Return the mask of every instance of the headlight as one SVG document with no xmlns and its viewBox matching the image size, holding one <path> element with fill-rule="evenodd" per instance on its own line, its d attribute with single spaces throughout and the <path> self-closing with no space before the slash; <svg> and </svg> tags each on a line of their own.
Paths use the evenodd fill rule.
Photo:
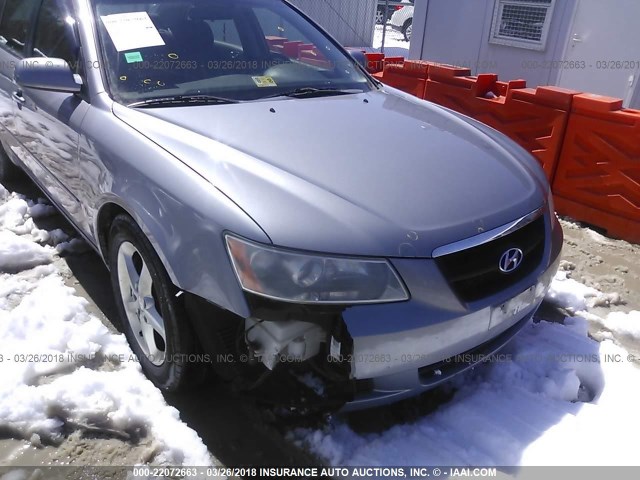
<svg viewBox="0 0 640 480">
<path fill-rule="evenodd" d="M 407 300 L 409 296 L 403 284 L 387 260 L 379 259 L 361 259 L 321 256 L 293 252 L 255 243 L 232 236 L 227 234 L 226 241 L 228 250 L 236 273 L 242 287 L 246 291 L 266 297 L 288 302 L 316 304 L 345 304 L 394 302 Z"/>
</svg>

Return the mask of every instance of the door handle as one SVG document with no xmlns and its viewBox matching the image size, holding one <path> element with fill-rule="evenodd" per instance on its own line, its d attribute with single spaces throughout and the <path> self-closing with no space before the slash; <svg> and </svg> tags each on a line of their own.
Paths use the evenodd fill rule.
<svg viewBox="0 0 640 480">
<path fill-rule="evenodd" d="M 21 106 L 26 103 L 26 99 L 23 96 L 23 94 L 21 90 L 14 92 L 12 95 L 13 100 L 17 102 L 19 106 Z"/>
<path fill-rule="evenodd" d="M 572 40 L 575 43 L 579 43 L 583 42 L 583 39 L 578 34 L 574 34 Z"/>
</svg>

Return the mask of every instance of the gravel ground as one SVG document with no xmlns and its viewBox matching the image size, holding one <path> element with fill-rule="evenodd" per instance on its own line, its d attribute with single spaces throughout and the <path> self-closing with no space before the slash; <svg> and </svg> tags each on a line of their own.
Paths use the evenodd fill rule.
<svg viewBox="0 0 640 480">
<path fill-rule="evenodd" d="M 588 286 L 598 289 L 607 295 L 591 309 L 591 313 L 604 319 L 609 313 L 618 311 L 625 312 L 640 311 L 640 245 L 629 243 L 625 241 L 609 238 L 586 226 L 567 219 L 561 220 L 565 236 L 563 258 L 560 268 L 568 272 L 570 277 Z M 598 341 L 612 334 L 620 344 L 637 358 L 640 358 L 640 346 L 634 338 L 611 332 L 595 318 L 590 318 L 590 335 Z"/>
<path fill-rule="evenodd" d="M 569 220 L 564 219 L 562 224 L 565 235 L 565 243 L 563 253 L 564 262 L 562 268 L 572 271 L 571 277 L 578 281 L 610 295 L 610 302 L 601 306 L 600 313 L 606 314 L 606 310 L 627 312 L 633 310 L 640 310 L 640 246 L 625 241 L 612 239 L 604 236 L 596 231 Z"/>
</svg>

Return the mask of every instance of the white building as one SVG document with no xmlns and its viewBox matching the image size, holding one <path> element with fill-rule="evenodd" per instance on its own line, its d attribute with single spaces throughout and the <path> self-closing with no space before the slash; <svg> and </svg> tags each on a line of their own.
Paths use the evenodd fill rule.
<svg viewBox="0 0 640 480">
<path fill-rule="evenodd" d="M 640 72 L 640 0 L 416 0 L 410 57 L 470 67 L 473 73 L 498 73 L 502 80 L 525 79 L 529 86 L 552 85 L 625 99 L 625 106 L 640 108 L 640 90 L 638 79 Z"/>
</svg>

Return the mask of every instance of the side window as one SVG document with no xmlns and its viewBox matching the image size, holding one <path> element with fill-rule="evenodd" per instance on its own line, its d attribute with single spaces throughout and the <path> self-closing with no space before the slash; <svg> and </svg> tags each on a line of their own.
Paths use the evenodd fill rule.
<svg viewBox="0 0 640 480">
<path fill-rule="evenodd" d="M 254 11 L 257 18 L 264 33 L 266 38 L 285 38 L 290 41 L 302 41 L 306 43 L 307 39 L 301 34 L 299 30 L 289 24 L 278 14 L 266 8 L 255 8 Z"/>
<path fill-rule="evenodd" d="M 316 44 L 297 28 L 282 18 L 278 13 L 266 8 L 259 7 L 254 9 L 255 14 L 263 32 L 270 51 L 273 53 L 285 56 L 292 60 L 315 67 L 326 69 L 333 69 L 334 67 L 324 54 L 330 47 L 326 43 Z"/>
<path fill-rule="evenodd" d="M 225 43 L 233 46 L 242 47 L 242 43 L 235 23 L 232 19 L 217 19 L 215 20 L 208 20 L 207 22 L 213 33 L 215 41 Z"/>
<path fill-rule="evenodd" d="M 39 0 L 6 0 L 2 15 L 0 22 L 0 46 L 12 50 L 19 55 L 23 54 L 34 12 Z"/>
<path fill-rule="evenodd" d="M 74 68 L 78 63 L 78 46 L 76 43 L 73 28 L 73 16 L 66 1 L 62 0 L 44 0 L 37 19 L 33 47 L 33 55 L 37 56 L 55 58 L 61 58 L 65 60 Z"/>
</svg>

